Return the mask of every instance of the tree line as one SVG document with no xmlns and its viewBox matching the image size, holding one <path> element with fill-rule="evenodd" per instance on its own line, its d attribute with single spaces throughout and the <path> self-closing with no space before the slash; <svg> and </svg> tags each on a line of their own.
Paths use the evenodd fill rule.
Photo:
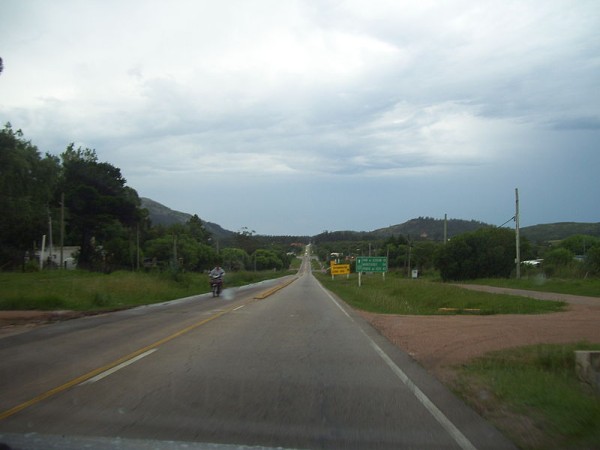
<svg viewBox="0 0 600 450">
<path fill-rule="evenodd" d="M 351 237 L 348 233 L 341 234 L 323 233 L 314 238 L 317 256 L 324 261 L 354 264 L 357 256 L 387 256 L 389 269 L 404 272 L 408 277 L 414 268 L 421 273 L 436 271 L 444 281 L 456 281 L 483 278 L 507 278 L 513 275 L 516 268 L 516 241 L 515 230 L 486 225 L 476 230 L 457 235 L 446 243 L 423 238 L 411 240 L 409 236 L 397 235 L 382 239 L 372 238 L 356 235 L 356 240 L 340 240 L 340 236 Z M 600 275 L 600 238 L 588 235 L 575 235 L 558 242 L 533 245 L 525 238 L 520 238 L 520 253 L 521 261 L 535 261 L 535 265 L 524 264 L 521 270 L 525 273 L 542 273 L 549 276 L 559 276 L 580 278 Z"/>
<path fill-rule="evenodd" d="M 37 147 L 25 139 L 21 130 L 14 130 L 8 122 L 0 133 L 0 270 L 35 269 L 34 255 L 40 251 L 41 236 L 51 233 L 56 246 L 62 244 L 78 247 L 77 268 L 98 271 L 109 271 L 121 269 L 176 270 L 202 271 L 220 262 L 230 270 L 274 270 L 288 269 L 292 255 L 291 236 L 281 240 L 257 237 L 253 232 L 243 229 L 233 235 L 229 241 L 218 242 L 205 227 L 203 221 L 195 214 L 186 223 L 167 226 L 153 226 L 135 190 L 127 185 L 120 169 L 109 163 L 100 161 L 94 149 L 69 146 L 58 156 L 40 152 Z M 56 265 L 56 261 L 49 261 L 50 265 Z"/>
<path fill-rule="evenodd" d="M 27 257 L 31 261 L 40 249 L 41 236 L 52 232 L 54 242 L 78 247 L 77 264 L 80 269 L 107 271 L 122 269 L 175 270 L 202 271 L 219 262 L 228 270 L 279 270 L 289 268 L 290 261 L 299 250 L 298 243 L 308 241 L 306 237 L 285 236 L 281 237 L 257 236 L 254 231 L 243 228 L 228 239 L 217 240 L 207 229 L 196 214 L 183 224 L 153 226 L 135 190 L 128 186 L 119 168 L 99 160 L 95 150 L 68 145 L 64 152 L 58 156 L 42 154 L 35 145 L 25 139 L 22 132 L 7 124 L 0 133 L 0 270 L 26 269 Z M 371 233 L 343 231 L 322 233 L 312 238 L 321 261 L 330 261 L 332 252 L 350 262 L 357 256 L 387 256 L 390 268 L 407 271 L 417 269 L 422 272 L 437 270 L 445 281 L 487 277 L 508 277 L 512 272 L 516 255 L 514 230 L 489 226 L 483 226 L 476 230 L 453 236 L 447 244 L 420 236 L 416 239 L 400 234 L 379 238 Z M 549 275 L 586 276 L 600 275 L 600 238 L 588 235 L 576 235 L 556 243 L 538 243 L 534 248 L 526 238 L 521 240 L 521 260 L 543 259 L 542 270 Z M 29 262 L 29 268 L 37 267 L 35 263 Z"/>
</svg>

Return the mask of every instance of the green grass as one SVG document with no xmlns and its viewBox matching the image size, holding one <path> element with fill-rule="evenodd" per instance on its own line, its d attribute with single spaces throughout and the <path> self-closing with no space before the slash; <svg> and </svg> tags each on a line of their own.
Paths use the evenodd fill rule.
<svg viewBox="0 0 600 450">
<path fill-rule="evenodd" d="M 124 308 L 160 302 L 210 292 L 208 278 L 205 274 L 193 273 L 170 274 L 166 273 L 115 272 L 110 275 L 80 271 L 44 271 L 31 273 L 0 273 L 0 310 L 64 310 L 91 311 Z M 290 272 L 266 272 L 247 272 L 227 273 L 225 281 L 227 287 L 239 286 L 288 275 Z"/>
<path fill-rule="evenodd" d="M 348 280 L 345 276 L 339 276 L 332 280 L 330 275 L 314 274 L 326 287 L 337 294 L 353 307 L 374 313 L 417 315 L 448 314 L 533 314 L 563 311 L 566 305 L 562 302 L 544 301 L 521 297 L 470 291 L 452 285 L 422 280 L 405 279 L 395 274 L 388 273 L 384 282 L 382 275 L 363 275 L 362 286 L 358 287 L 357 274 L 352 274 Z"/>
<path fill-rule="evenodd" d="M 290 265 L 290 270 L 299 270 L 303 259 L 299 257 L 294 257 L 291 262 Z"/>
<path fill-rule="evenodd" d="M 579 343 L 566 345 L 537 345 L 489 353 L 460 367 L 458 375 L 452 386 L 457 393 L 506 433 L 519 447 L 529 449 L 600 448 L 600 396 L 576 378 L 574 350 L 600 350 L 600 344 Z"/>
<path fill-rule="evenodd" d="M 538 274 L 519 279 L 482 279 L 469 281 L 466 283 L 475 284 L 481 284 L 509 288 L 531 290 L 576 295 L 596 297 L 600 297 L 600 279 L 596 278 L 582 279 L 569 279 L 547 278 L 542 275 Z"/>
<path fill-rule="evenodd" d="M 314 271 L 319 271 L 323 269 L 324 265 L 324 264 L 317 259 L 311 259 L 310 261 L 311 265 L 311 269 Z"/>
</svg>

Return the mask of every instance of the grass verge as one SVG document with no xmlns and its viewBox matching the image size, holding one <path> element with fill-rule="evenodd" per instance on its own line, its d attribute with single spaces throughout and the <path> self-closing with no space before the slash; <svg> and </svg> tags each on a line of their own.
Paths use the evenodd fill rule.
<svg viewBox="0 0 600 450">
<path fill-rule="evenodd" d="M 0 310 L 64 310 L 89 311 L 125 308 L 171 300 L 208 292 L 210 289 L 207 275 L 198 273 L 163 273 L 115 272 L 108 275 L 81 271 L 44 271 L 31 273 L 0 273 Z M 247 272 L 227 273 L 225 281 L 227 287 L 239 286 L 288 275 L 287 271 L 277 272 L 267 271 L 265 272 Z"/>
<path fill-rule="evenodd" d="M 442 314 L 533 314 L 563 311 L 567 305 L 563 302 L 538 300 L 521 297 L 470 291 L 454 286 L 422 280 L 405 279 L 395 274 L 387 274 L 385 281 L 381 275 L 362 276 L 362 286 L 358 287 L 357 274 L 352 274 L 348 280 L 345 276 L 339 276 L 332 280 L 331 276 L 315 273 L 320 282 L 330 290 L 337 294 L 353 307 L 371 312 L 389 314 L 425 315 Z"/>
<path fill-rule="evenodd" d="M 576 378 L 574 350 L 600 350 L 600 344 L 579 343 L 566 345 L 551 345 L 547 344 L 523 347 L 490 353 L 458 368 L 458 375 L 452 383 L 452 389 L 481 414 L 491 421 L 522 449 L 585 449 L 600 448 L 600 397 Z"/>
<path fill-rule="evenodd" d="M 472 284 L 480 284 L 508 288 L 531 290 L 594 297 L 600 297 L 600 279 L 595 278 L 583 279 L 568 279 L 548 278 L 539 274 L 519 279 L 482 279 L 465 282 Z"/>
</svg>

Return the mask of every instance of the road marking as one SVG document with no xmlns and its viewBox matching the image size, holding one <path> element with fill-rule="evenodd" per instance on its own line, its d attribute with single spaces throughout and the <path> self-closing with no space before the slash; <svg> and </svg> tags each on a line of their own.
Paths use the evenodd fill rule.
<svg viewBox="0 0 600 450">
<path fill-rule="evenodd" d="M 151 350 L 156 349 L 160 346 L 197 328 L 228 313 L 233 311 L 234 307 L 220 311 L 212 316 L 202 320 L 183 329 L 125 356 L 76 378 L 70 381 L 43 393 L 10 409 L 0 412 L 0 421 L 9 417 L 29 407 L 37 404 L 53 396 L 63 392 L 73 387 L 83 383 L 117 366 L 135 358 Z"/>
<path fill-rule="evenodd" d="M 253 299 L 257 299 L 262 300 L 268 297 L 282 289 L 286 287 L 299 278 L 295 277 L 290 280 L 285 281 L 285 282 L 256 295 Z"/>
<path fill-rule="evenodd" d="M 247 305 L 242 305 L 238 307 L 233 309 L 233 311 L 236 311 L 241 309 L 245 307 Z"/>
<path fill-rule="evenodd" d="M 335 299 L 323 286 L 320 282 L 319 285 L 324 292 L 333 302 L 350 320 L 354 322 L 353 318 L 348 314 L 348 313 Z"/>
<path fill-rule="evenodd" d="M 157 347 L 147 351 L 108 370 L 79 384 L 82 385 L 91 384 L 96 382 L 114 373 L 123 368 L 128 366 L 145 357 L 155 352 L 157 349 Z"/>
<path fill-rule="evenodd" d="M 395 363 L 366 333 L 363 329 L 359 327 L 360 330 L 367 339 L 374 350 L 383 360 L 393 372 L 436 420 L 450 435 L 459 446 L 464 450 L 476 450 L 476 447 L 462 433 L 445 415 L 410 378 L 404 371 L 398 367 Z M 331 294 L 319 283 L 320 286 L 326 294 L 334 303 L 352 322 L 356 322 Z"/>
<path fill-rule="evenodd" d="M 427 396 L 393 361 L 361 328 L 363 333 L 369 340 L 373 348 L 390 368 L 394 373 L 407 387 L 420 402 L 438 422 L 451 436 L 460 447 L 464 450 L 476 450 L 472 443 L 462 433 Z"/>
</svg>

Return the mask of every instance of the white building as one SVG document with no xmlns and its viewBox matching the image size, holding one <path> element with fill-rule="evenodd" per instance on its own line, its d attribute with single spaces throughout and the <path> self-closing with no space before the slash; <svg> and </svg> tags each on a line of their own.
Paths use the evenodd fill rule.
<svg viewBox="0 0 600 450">
<path fill-rule="evenodd" d="M 53 247 L 52 249 L 48 248 L 44 249 L 41 261 L 40 259 L 40 253 L 39 249 L 35 254 L 35 258 L 42 263 L 40 263 L 42 267 L 46 267 L 50 264 L 54 267 L 60 267 L 60 257 L 61 251 L 60 247 Z M 63 268 L 71 270 L 76 268 L 76 256 L 79 251 L 79 246 L 65 246 L 63 249 Z"/>
</svg>

